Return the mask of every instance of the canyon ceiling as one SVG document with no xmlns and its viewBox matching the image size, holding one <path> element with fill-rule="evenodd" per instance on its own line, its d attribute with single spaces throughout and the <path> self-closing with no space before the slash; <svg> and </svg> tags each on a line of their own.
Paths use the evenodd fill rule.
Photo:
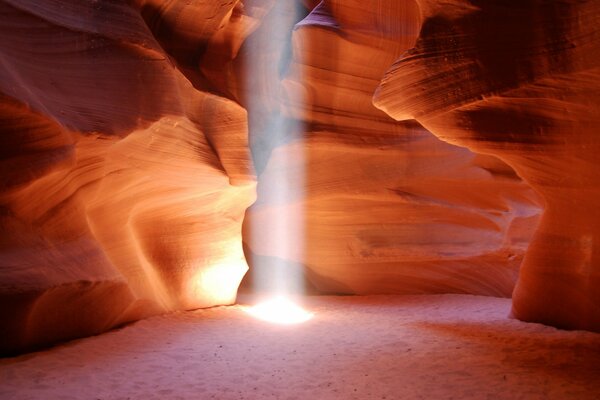
<svg viewBox="0 0 600 400">
<path fill-rule="evenodd" d="M 600 331 L 600 255 L 594 243 L 600 234 L 600 173 L 598 168 L 600 103 L 600 0 L 451 0 L 339 0 L 309 1 L 279 0 L 0 0 L 0 353 L 14 353 L 66 339 L 90 335 L 158 313 L 233 303 L 246 270 L 289 269 L 315 293 L 356 294 L 458 293 L 513 297 L 513 314 L 520 319 L 564 328 Z M 292 251 L 283 251 L 269 220 L 300 218 Z M 272 193 L 284 182 L 291 189 L 283 195 Z"/>
</svg>

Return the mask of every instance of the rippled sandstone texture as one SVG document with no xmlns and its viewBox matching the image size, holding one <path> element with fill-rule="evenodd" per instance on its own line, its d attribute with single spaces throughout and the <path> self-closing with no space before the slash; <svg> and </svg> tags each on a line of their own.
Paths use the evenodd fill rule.
<svg viewBox="0 0 600 400">
<path fill-rule="evenodd" d="M 295 27 L 293 33 L 293 58 L 288 73 L 280 80 L 281 112 L 302 126 L 306 133 L 273 141 L 264 169 L 259 169 L 258 199 L 248 212 L 244 237 L 256 259 L 277 268 L 306 267 L 304 273 L 318 291 L 355 294 L 376 293 L 444 293 L 451 292 L 511 296 L 520 263 L 538 218 L 539 208 L 535 195 L 506 164 L 494 157 L 477 155 L 467 150 L 441 142 L 415 121 L 397 122 L 373 106 L 372 97 L 388 67 L 415 43 L 420 26 L 419 10 L 413 1 L 363 1 L 324 1 Z M 302 219 L 303 225 L 293 237 L 295 244 L 291 250 L 281 245 L 281 233 L 268 227 L 267 221 Z M 283 195 L 274 189 L 284 181 L 305 182 L 305 189 L 289 191 Z"/>
<path fill-rule="evenodd" d="M 236 103 L 214 93 L 213 85 L 198 72 L 201 59 L 208 53 L 233 55 L 257 22 L 244 14 L 234 1 L 170 2 L 154 1 L 4 0 L 0 2 L 0 282 L 0 353 L 18 351 L 42 344 L 95 333 L 155 313 L 233 303 L 240 280 L 247 269 L 241 246 L 241 224 L 245 209 L 255 200 L 255 183 L 248 150 L 246 111 Z"/>
<path fill-rule="evenodd" d="M 600 4 L 596 1 L 554 1 L 528 0 L 516 2 L 486 0 L 478 1 L 457 0 L 450 2 L 418 0 L 423 16 L 422 28 L 416 45 L 398 60 L 385 76 L 375 98 L 376 105 L 398 120 L 414 118 L 443 140 L 469 148 L 476 152 L 495 155 L 508 163 L 543 197 L 545 208 L 541 221 L 525 257 L 513 298 L 513 312 L 518 318 L 568 328 L 600 331 L 600 254 L 597 249 L 600 236 L 599 190 L 600 176 L 598 167 L 600 110 Z"/>
<path fill-rule="evenodd" d="M 244 212 L 255 197 L 249 146 L 259 175 L 258 202 L 247 214 L 244 239 L 255 258 L 253 268 L 280 259 L 288 266 L 300 265 L 318 291 L 345 293 L 408 293 L 457 292 L 509 296 L 540 209 L 535 195 L 500 158 L 511 165 L 543 195 L 547 208 L 515 292 L 514 313 L 521 318 L 564 326 L 598 330 L 598 274 L 594 244 L 597 231 L 595 154 L 599 146 L 592 133 L 598 122 L 597 10 L 594 2 L 551 2 L 451 1 L 324 1 L 304 19 L 299 3 L 312 10 L 317 1 L 250 0 L 157 1 L 0 0 L 0 352 L 17 351 L 37 345 L 99 332 L 122 323 L 168 310 L 196 308 L 232 302 L 246 266 L 242 254 L 240 229 Z M 276 235 L 265 222 L 283 216 L 304 222 L 291 252 L 280 253 Z M 292 177 L 286 198 L 272 196 L 270 189 L 281 184 L 281 176 Z M 429 131 L 451 143 L 470 147 L 474 152 L 439 141 Z M 375 104 L 400 122 L 374 107 L 371 98 L 379 86 Z M 290 33 L 278 37 L 282 25 Z"/>
</svg>

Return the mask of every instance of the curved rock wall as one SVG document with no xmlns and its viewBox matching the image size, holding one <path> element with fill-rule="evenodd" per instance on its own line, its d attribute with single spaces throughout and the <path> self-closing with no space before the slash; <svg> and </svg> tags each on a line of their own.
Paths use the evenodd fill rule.
<svg viewBox="0 0 600 400">
<path fill-rule="evenodd" d="M 255 183 L 248 148 L 246 111 L 235 102 L 210 92 L 213 85 L 191 64 L 198 63 L 216 36 L 247 19 L 235 17 L 234 1 L 194 2 L 58 1 L 0 1 L 0 142 L 0 353 L 11 352 L 70 338 L 97 333 L 131 320 L 169 310 L 194 308 L 233 303 L 239 282 L 247 269 L 241 246 L 241 224 L 245 210 L 255 199 Z M 221 38 L 221 46 L 240 47 Z M 183 56 L 191 47 L 197 50 L 192 56 Z"/>
<path fill-rule="evenodd" d="M 397 122 L 372 106 L 372 97 L 386 69 L 416 41 L 420 26 L 420 14 L 415 2 L 359 1 L 324 1 L 295 27 L 293 34 L 293 59 L 288 73 L 281 81 L 282 111 L 288 118 L 300 120 L 307 132 L 303 137 L 282 139 L 272 145 L 270 156 L 259 176 L 257 203 L 251 207 L 244 227 L 255 227 L 245 238 L 252 252 L 262 263 L 285 264 L 291 269 L 303 264 L 307 278 L 319 291 L 356 294 L 373 293 L 428 293 L 451 292 L 510 296 L 518 274 L 518 269 L 539 213 L 537 197 L 502 161 L 441 142 L 415 121 Z M 300 214 L 304 221 L 303 232 L 297 232 L 304 242 L 299 241 L 289 255 L 278 245 L 279 233 L 269 228 L 266 222 L 277 218 L 292 219 Z M 286 196 L 270 195 L 272 188 L 286 180 L 306 183 L 305 190 L 290 191 Z"/>
<path fill-rule="evenodd" d="M 513 312 L 520 319 L 569 328 L 600 331 L 600 255 L 595 249 L 600 233 L 600 221 L 597 210 L 599 174 L 597 156 L 600 146 L 596 130 L 600 120 L 600 70 L 597 65 L 600 54 L 600 4 L 596 1 L 559 1 L 528 0 L 518 2 L 492 1 L 448 1 L 418 0 L 424 20 L 417 44 L 396 62 L 384 78 L 375 99 L 377 106 L 399 120 L 414 118 L 443 140 L 470 148 L 476 152 L 495 155 L 508 163 L 543 197 L 546 208 L 525 258 L 513 297 Z"/>
<path fill-rule="evenodd" d="M 354 0 L 344 1 L 209 0 L 184 1 L 0 0 L 0 339 L 0 353 L 16 352 L 53 342 L 96 333 L 156 313 L 231 303 L 247 268 L 242 251 L 242 218 L 255 197 L 254 167 L 259 172 L 258 200 L 246 214 L 243 236 L 255 270 L 272 263 L 301 271 L 319 293 L 428 293 L 451 292 L 510 296 L 541 208 L 539 198 L 518 176 L 525 178 L 543 198 L 545 212 L 527 254 L 514 295 L 514 312 L 519 318 L 573 328 L 600 330 L 599 274 L 594 243 L 597 235 L 595 155 L 599 146 L 593 135 L 599 114 L 597 2 L 524 0 L 518 4 L 499 0 L 413 1 Z M 267 222 L 281 217 L 303 221 L 292 250 L 283 252 Z M 284 178 L 291 189 L 283 196 L 269 194 Z"/>
</svg>

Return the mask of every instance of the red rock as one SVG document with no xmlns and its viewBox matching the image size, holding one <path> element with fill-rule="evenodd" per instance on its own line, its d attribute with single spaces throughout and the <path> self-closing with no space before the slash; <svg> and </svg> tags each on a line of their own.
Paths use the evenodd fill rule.
<svg viewBox="0 0 600 400">
<path fill-rule="evenodd" d="M 504 163 L 494 157 L 478 156 L 466 150 L 443 143 L 414 121 L 396 122 L 372 106 L 372 96 L 388 66 L 415 42 L 419 27 L 419 11 L 405 2 L 354 1 L 350 2 L 324 2 L 296 27 L 293 37 L 294 55 L 289 74 L 282 80 L 284 113 L 303 122 L 308 132 L 303 138 L 275 143 L 265 169 L 259 177 L 258 199 L 247 215 L 245 240 L 261 262 L 283 260 L 287 268 L 305 264 L 307 277 L 320 291 L 342 293 L 429 293 L 454 292 L 509 296 L 514 286 L 521 261 L 539 212 L 536 197 Z M 299 242 L 291 251 L 280 245 L 281 235 L 268 221 L 280 219 L 303 219 L 303 223 L 291 236 Z M 307 186 L 289 192 L 283 200 L 275 189 L 287 181 L 299 187 L 305 179 Z"/>
<path fill-rule="evenodd" d="M 186 46 L 202 47 L 228 25 L 221 22 L 234 5 L 230 1 L 219 4 L 173 2 L 159 10 L 148 1 L 137 8 L 124 2 L 50 1 L 0 1 L 1 18 L 0 111 L 2 149 L 0 197 L 0 353 L 13 352 L 69 338 L 98 333 L 131 320 L 166 311 L 234 303 L 237 287 L 247 268 L 241 247 L 241 226 L 244 210 L 255 199 L 253 170 L 248 152 L 246 111 L 234 102 L 207 92 L 200 76 L 191 76 L 197 88 L 184 76 L 174 58 Z M 146 23 L 149 19 L 151 28 L 163 34 L 168 25 L 175 30 L 173 37 L 154 36 Z M 163 45 L 183 36 L 188 39 L 171 47 Z M 205 26 L 195 23 L 202 15 Z"/>
<path fill-rule="evenodd" d="M 525 0 L 517 4 L 488 0 L 419 1 L 343 0 L 306 1 L 246 0 L 180 1 L 0 0 L 0 327 L 0 353 L 14 353 L 66 339 L 99 333 L 123 323 L 167 311 L 231 304 L 247 267 L 242 250 L 242 236 L 256 270 L 262 262 L 288 266 L 284 275 L 303 273 L 318 292 L 357 293 L 464 293 L 510 296 L 527 249 L 514 297 L 513 312 L 519 319 L 600 332 L 600 274 L 594 245 L 600 226 L 595 206 L 598 176 L 594 162 L 600 146 L 594 135 L 600 113 L 597 2 Z M 540 202 L 542 196 L 545 212 L 529 249 L 532 232 L 537 226 Z M 280 220 L 293 228 L 278 232 L 270 222 Z M 293 237 L 287 249 L 280 247 L 281 235 Z M 255 192 L 255 168 L 259 174 L 258 197 Z M 288 185 L 287 193 L 271 191 Z"/>
<path fill-rule="evenodd" d="M 466 1 L 443 2 L 423 0 L 418 2 L 423 14 L 423 27 L 415 47 L 397 61 L 384 78 L 375 99 L 378 106 L 397 119 L 415 118 L 440 138 L 471 149 L 476 152 L 495 155 L 505 161 L 543 197 L 545 208 L 542 219 L 527 253 L 514 294 L 513 311 L 518 318 L 567 328 L 600 331 L 600 262 L 594 247 L 600 232 L 600 221 L 596 210 L 598 177 L 596 162 L 599 146 L 595 130 L 599 120 L 600 98 L 598 20 L 599 3 L 592 1 L 568 1 L 556 2 L 529 0 L 513 4 L 491 1 L 478 2 L 477 7 Z"/>
</svg>

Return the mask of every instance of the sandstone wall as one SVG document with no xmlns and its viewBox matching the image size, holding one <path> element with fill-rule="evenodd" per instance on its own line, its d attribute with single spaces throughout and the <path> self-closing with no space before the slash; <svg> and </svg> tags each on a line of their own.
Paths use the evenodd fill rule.
<svg viewBox="0 0 600 400">
<path fill-rule="evenodd" d="M 570 328 L 600 331 L 600 260 L 595 244 L 600 232 L 597 203 L 599 178 L 597 165 L 599 145 L 597 131 L 600 115 L 600 84 L 598 62 L 600 55 L 600 4 L 596 1 L 559 1 L 529 0 L 517 2 L 497 1 L 440 1 L 418 0 L 424 21 L 417 44 L 396 62 L 384 78 L 375 99 L 377 106 L 399 120 L 415 118 L 443 140 L 470 148 L 475 152 L 495 155 L 505 161 L 542 196 L 545 206 L 542 218 L 525 258 L 513 299 L 513 312 L 518 318 Z"/>
<path fill-rule="evenodd" d="M 74 337 L 98 333 L 131 320 L 165 311 L 229 304 L 235 301 L 237 287 L 247 268 L 241 247 L 241 225 L 244 211 L 255 199 L 255 183 L 248 148 L 246 110 L 218 93 L 196 67 L 205 52 L 219 50 L 213 39 L 244 24 L 249 35 L 253 22 L 235 15 L 235 1 L 192 2 L 60 1 L 0 1 L 0 142 L 0 352 L 11 352 Z M 234 50 L 239 45 L 225 38 L 218 42 Z"/>
<path fill-rule="evenodd" d="M 539 213 L 537 197 L 505 163 L 494 157 L 477 155 L 465 149 L 443 143 L 414 120 L 397 122 L 373 106 L 372 97 L 388 67 L 415 43 L 422 22 L 416 2 L 371 1 L 324 1 L 295 27 L 293 33 L 293 58 L 288 72 L 281 80 L 281 114 L 301 125 L 306 134 L 288 136 L 272 142 L 264 170 L 260 170 L 257 203 L 250 209 L 245 225 L 245 238 L 253 255 L 270 269 L 284 268 L 299 269 L 318 291 L 354 294 L 377 293 L 430 293 L 451 292 L 511 296 L 519 267 Z M 296 235 L 298 242 L 291 252 L 279 244 L 281 234 L 266 223 L 277 218 L 303 218 L 303 224 Z M 305 188 L 282 195 L 272 190 L 286 180 L 304 183 Z"/>
<path fill-rule="evenodd" d="M 518 318 L 570 328 L 600 330 L 599 275 L 595 241 L 598 231 L 596 154 L 600 143 L 594 135 L 600 113 L 598 3 L 591 1 L 426 0 L 384 1 L 207 0 L 185 1 L 0 0 L 0 353 L 17 352 L 53 342 L 98 333 L 121 324 L 161 312 L 232 303 L 247 267 L 242 248 L 244 241 L 251 270 L 304 279 L 316 293 L 464 293 L 507 296 L 514 290 L 514 313 Z M 269 223 L 278 219 L 295 221 L 292 245 L 282 249 L 279 234 Z"/>
</svg>

